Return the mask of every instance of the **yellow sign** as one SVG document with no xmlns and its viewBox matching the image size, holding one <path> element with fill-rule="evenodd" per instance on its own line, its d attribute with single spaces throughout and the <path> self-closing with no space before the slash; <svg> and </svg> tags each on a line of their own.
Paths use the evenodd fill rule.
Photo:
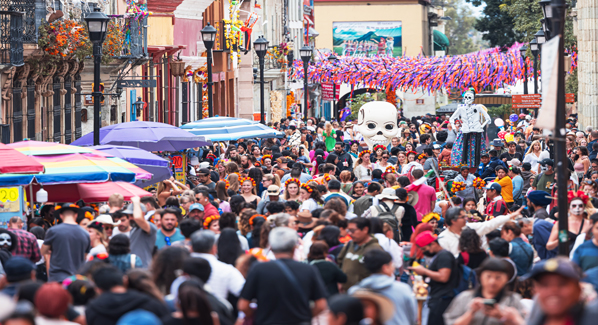
<svg viewBox="0 0 598 325">
<path fill-rule="evenodd" d="M 5 187 L 0 189 L 0 212 L 17 212 L 20 210 L 19 193 L 19 187 L 11 187 L 9 188 Z"/>
</svg>

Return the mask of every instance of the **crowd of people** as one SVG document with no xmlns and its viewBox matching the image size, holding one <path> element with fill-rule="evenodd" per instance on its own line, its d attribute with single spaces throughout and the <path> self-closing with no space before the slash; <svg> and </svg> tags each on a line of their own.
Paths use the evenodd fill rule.
<svg viewBox="0 0 598 325">
<path fill-rule="evenodd" d="M 598 313 L 598 215 L 594 208 L 598 195 L 598 130 L 578 130 L 574 116 L 567 121 L 569 197 L 568 236 L 570 256 L 559 256 L 558 208 L 555 204 L 555 174 L 551 141 L 543 136 L 530 115 L 521 115 L 512 140 L 492 139 L 478 166 L 450 166 L 452 147 L 460 129 L 452 129 L 447 117 L 427 115 L 408 120 L 399 116 L 400 133 L 389 145 L 367 148 L 354 123 L 285 119 L 271 125 L 287 134 L 284 139 L 247 139 L 217 144 L 194 153 L 185 181 L 167 180 L 150 189 L 152 196 L 131 198 L 129 203 L 117 192 L 102 204 L 48 202 L 24 221 L 19 215 L 11 218 L 7 229 L 0 229 L 0 323 L 4 325 L 65 324 L 339 324 L 471 324 L 544 324 L 567 325 L 590 324 Z"/>
</svg>

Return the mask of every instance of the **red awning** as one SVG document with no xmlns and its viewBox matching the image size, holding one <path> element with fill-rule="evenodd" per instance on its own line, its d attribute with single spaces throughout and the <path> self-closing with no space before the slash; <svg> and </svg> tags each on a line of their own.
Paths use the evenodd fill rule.
<svg viewBox="0 0 598 325">
<path fill-rule="evenodd" d="M 44 166 L 32 158 L 4 144 L 0 143 L 0 174 L 7 173 L 15 173 L 26 174 L 39 173 L 44 171 Z"/>
<path fill-rule="evenodd" d="M 117 193 L 123 194 L 124 200 L 129 201 L 132 197 L 137 196 L 141 197 L 153 195 L 131 183 L 121 182 L 106 182 L 104 183 L 91 183 L 69 184 L 48 185 L 43 187 L 48 193 L 48 202 L 75 202 L 81 199 L 82 200 L 87 203 L 108 201 L 110 195 Z M 33 191 L 35 192 L 39 189 L 39 185 L 34 185 Z"/>
</svg>

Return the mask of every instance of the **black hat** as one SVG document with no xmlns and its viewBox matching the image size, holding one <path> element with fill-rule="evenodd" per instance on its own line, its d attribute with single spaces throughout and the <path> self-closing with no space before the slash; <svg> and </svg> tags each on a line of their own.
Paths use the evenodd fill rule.
<svg viewBox="0 0 598 325">
<path fill-rule="evenodd" d="M 583 272 L 579 266 L 572 261 L 567 258 L 561 257 L 558 257 L 550 259 L 541 261 L 535 265 L 532 269 L 528 274 L 523 277 L 526 279 L 537 279 L 540 275 L 550 273 L 554 274 L 558 274 L 564 277 L 579 281 L 584 277 Z"/>
<path fill-rule="evenodd" d="M 101 233 L 103 233 L 104 232 L 103 223 L 102 223 L 99 221 L 95 220 L 91 222 L 86 226 L 89 228 L 95 229 Z"/>
<path fill-rule="evenodd" d="M 78 213 L 80 208 L 79 206 L 73 203 L 66 203 L 60 206 L 56 206 L 58 212 L 61 213 L 68 210 L 73 211 L 76 213 Z"/>
<path fill-rule="evenodd" d="M 31 271 L 35 270 L 35 266 L 30 260 L 20 256 L 14 256 L 5 262 L 4 267 L 5 272 L 7 281 L 11 283 L 19 282 L 25 280 L 31 280 Z"/>
<path fill-rule="evenodd" d="M 207 168 L 200 168 L 197 174 L 200 175 L 206 175 L 204 176 L 210 175 L 210 170 Z"/>
<path fill-rule="evenodd" d="M 551 159 L 547 158 L 546 158 L 540 161 L 541 166 L 542 165 L 548 165 L 553 167 L 554 165 L 553 161 Z"/>
</svg>

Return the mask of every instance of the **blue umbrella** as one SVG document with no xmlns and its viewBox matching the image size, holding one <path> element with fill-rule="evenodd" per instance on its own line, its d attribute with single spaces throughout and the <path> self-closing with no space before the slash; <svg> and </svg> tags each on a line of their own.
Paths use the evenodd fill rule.
<svg viewBox="0 0 598 325">
<path fill-rule="evenodd" d="M 170 178 L 172 174 L 171 168 L 169 166 L 169 161 L 163 158 L 142 149 L 126 146 L 104 145 L 90 147 L 106 154 L 108 156 L 114 156 L 125 160 L 154 175 L 151 180 L 145 180 L 139 179 L 134 184 L 140 187 L 145 187 Z"/>
<path fill-rule="evenodd" d="M 181 128 L 196 135 L 202 136 L 213 141 L 226 141 L 253 138 L 280 138 L 284 137 L 284 133 L 278 131 L 257 122 L 246 119 L 227 117 L 212 117 L 185 124 Z"/>
<path fill-rule="evenodd" d="M 142 121 L 134 121 L 107 126 L 100 129 L 100 144 L 122 145 L 140 148 L 149 151 L 177 151 L 190 148 L 209 145 L 212 143 L 203 137 L 195 135 L 172 125 L 162 123 Z M 93 132 L 85 135 L 72 143 L 72 145 L 81 146 L 93 146 Z"/>
</svg>

